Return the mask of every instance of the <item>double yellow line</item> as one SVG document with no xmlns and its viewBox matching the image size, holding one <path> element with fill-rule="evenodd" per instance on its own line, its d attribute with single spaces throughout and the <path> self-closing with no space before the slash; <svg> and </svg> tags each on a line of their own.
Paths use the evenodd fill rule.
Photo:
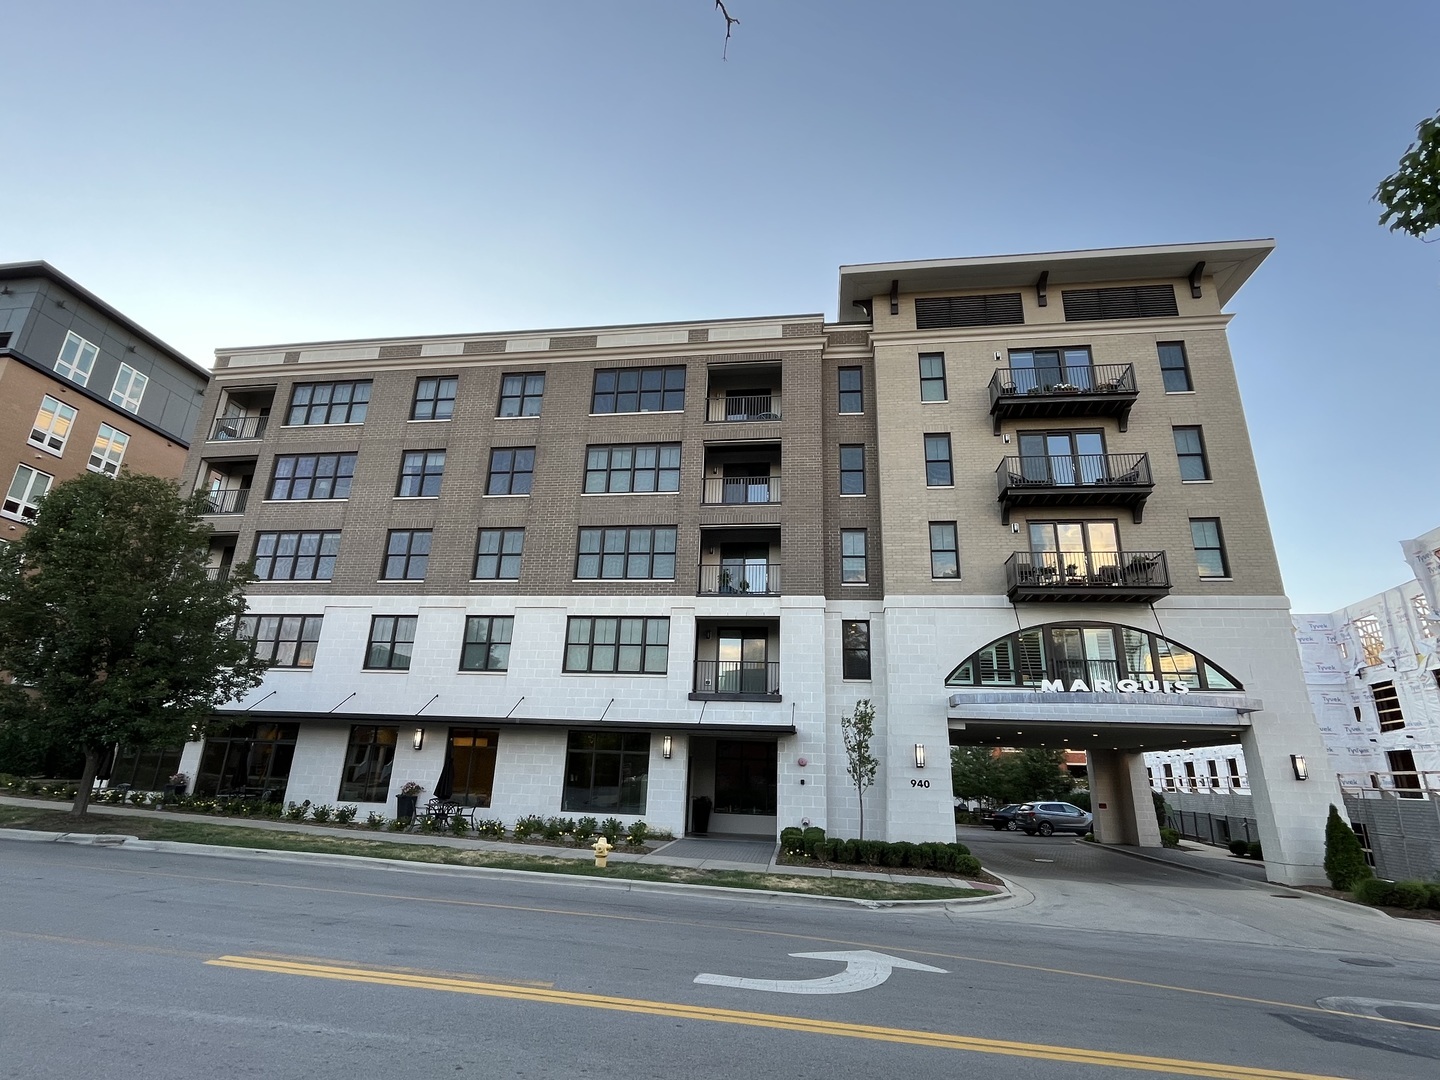
<svg viewBox="0 0 1440 1080">
<path fill-rule="evenodd" d="M 823 1020 L 555 990 L 546 986 L 521 985 L 271 958 L 226 955 L 205 962 L 210 965 L 250 971 L 519 1000 L 544 1004 L 573 1006 L 689 1020 L 733 1024 L 810 1034 L 847 1037 L 925 1047 L 1094 1065 L 1176 1075 L 1218 1078 L 1222 1080 L 1339 1080 L 1343 1078 L 1315 1074 L 1019 1042 Z"/>
</svg>

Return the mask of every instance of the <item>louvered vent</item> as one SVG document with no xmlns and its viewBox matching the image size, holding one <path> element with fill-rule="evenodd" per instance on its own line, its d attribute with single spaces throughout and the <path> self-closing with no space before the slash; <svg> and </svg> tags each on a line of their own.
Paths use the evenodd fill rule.
<svg viewBox="0 0 1440 1080">
<path fill-rule="evenodd" d="M 5 348 L 9 346 L 11 337 L 11 332 L 0 333 L 0 348 Z"/>
<path fill-rule="evenodd" d="M 1095 321 L 1178 316 L 1178 308 L 1173 284 L 1164 284 L 1063 291 L 1063 302 L 1066 321 Z"/>
<path fill-rule="evenodd" d="M 981 295 L 916 299 L 916 326 L 920 329 L 1020 324 L 1024 321 L 1020 293 Z"/>
</svg>

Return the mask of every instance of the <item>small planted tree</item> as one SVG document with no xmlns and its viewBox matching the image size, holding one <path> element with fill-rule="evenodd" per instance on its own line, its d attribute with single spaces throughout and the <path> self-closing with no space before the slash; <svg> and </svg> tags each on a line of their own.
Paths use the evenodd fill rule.
<svg viewBox="0 0 1440 1080">
<path fill-rule="evenodd" d="M 879 762 L 871 752 L 871 742 L 873 737 L 874 707 L 869 699 L 860 699 L 856 704 L 853 713 L 841 717 L 842 733 L 847 760 L 847 774 L 856 787 L 859 804 L 859 839 L 864 839 L 864 792 L 875 783 Z"/>
<path fill-rule="evenodd" d="M 1333 888 L 1351 891 L 1361 882 L 1373 877 L 1373 871 L 1365 860 L 1363 848 L 1353 829 L 1332 803 L 1326 825 L 1326 838 L 1323 868 Z"/>
</svg>

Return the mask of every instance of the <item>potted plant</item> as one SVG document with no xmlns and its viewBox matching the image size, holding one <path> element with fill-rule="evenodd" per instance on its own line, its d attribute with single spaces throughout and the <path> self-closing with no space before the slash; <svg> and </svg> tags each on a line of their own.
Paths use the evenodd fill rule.
<svg viewBox="0 0 1440 1080">
<path fill-rule="evenodd" d="M 415 818 L 418 797 L 425 789 L 415 781 L 408 781 L 401 786 L 397 794 L 397 819 L 408 820 Z"/>
</svg>

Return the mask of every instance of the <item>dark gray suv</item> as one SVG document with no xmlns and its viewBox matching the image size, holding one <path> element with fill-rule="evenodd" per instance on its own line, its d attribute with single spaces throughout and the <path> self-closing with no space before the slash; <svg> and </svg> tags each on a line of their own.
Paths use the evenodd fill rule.
<svg viewBox="0 0 1440 1080">
<path fill-rule="evenodd" d="M 1014 815 L 1017 826 L 1028 835 L 1050 836 L 1055 832 L 1072 832 L 1082 835 L 1091 831 L 1092 819 L 1091 814 L 1069 803 L 1053 802 L 1023 803 Z"/>
</svg>

